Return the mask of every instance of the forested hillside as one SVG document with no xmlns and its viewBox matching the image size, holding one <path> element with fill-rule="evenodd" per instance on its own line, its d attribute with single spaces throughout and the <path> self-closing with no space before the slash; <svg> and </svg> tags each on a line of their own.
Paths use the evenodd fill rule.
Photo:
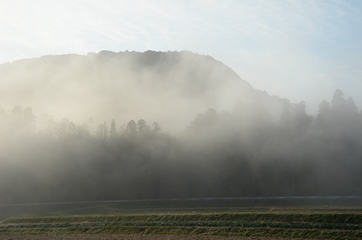
<svg viewBox="0 0 362 240">
<path fill-rule="evenodd" d="M 237 99 L 248 101 L 255 94 L 261 96 L 262 100 L 272 112 L 278 115 L 281 110 L 280 98 L 271 97 L 264 92 L 253 89 L 250 84 L 243 80 L 231 69 L 222 63 L 208 56 L 199 55 L 187 51 L 177 52 L 161 52 L 147 51 L 142 53 L 138 52 L 118 52 L 102 51 L 98 54 L 90 53 L 86 56 L 71 54 L 67 55 L 47 56 L 34 59 L 27 59 L 0 65 L 0 106 L 9 109 L 15 106 L 31 106 L 38 119 L 42 120 L 46 114 L 48 118 L 62 119 L 66 117 L 80 123 L 95 123 L 88 126 L 93 130 L 106 119 L 114 119 L 118 122 L 126 122 L 134 118 L 139 119 L 146 118 L 152 122 L 159 122 L 167 132 L 178 133 L 184 129 L 196 114 L 210 108 L 231 111 Z M 39 126 L 44 122 L 38 121 Z"/>
<path fill-rule="evenodd" d="M 0 204 L 28 203 L 33 202 L 89 201 L 98 200 L 212 197 L 283 196 L 346 195 L 361 195 L 362 191 L 362 127 L 362 115 L 351 98 L 346 99 L 341 90 L 336 90 L 330 103 L 326 101 L 321 102 L 318 115 L 314 117 L 306 115 L 306 103 L 292 104 L 285 100 L 279 119 L 274 119 L 257 94 L 247 102 L 237 101 L 232 111 L 209 109 L 195 116 L 193 121 L 179 134 L 167 134 L 158 123 L 147 123 L 148 119 L 132 120 L 122 123 L 108 118 L 93 131 L 87 124 L 79 124 L 67 118 L 60 120 L 49 119 L 45 120 L 34 115 L 32 109 L 18 106 L 8 110 L 1 107 L 0 116 L 0 141 L 2 148 L 0 152 Z M 36 126 L 39 120 L 44 121 L 41 128 Z"/>
</svg>

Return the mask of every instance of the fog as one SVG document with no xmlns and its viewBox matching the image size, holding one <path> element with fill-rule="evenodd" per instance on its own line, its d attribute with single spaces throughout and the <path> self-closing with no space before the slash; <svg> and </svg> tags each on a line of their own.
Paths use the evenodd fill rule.
<svg viewBox="0 0 362 240">
<path fill-rule="evenodd" d="M 0 65 L 0 145 L 0 204 L 43 202 L 209 197 L 296 196 L 362 195 L 361 129 L 362 115 L 351 97 L 346 96 L 338 89 L 329 97 L 322 96 L 318 114 L 314 116 L 307 115 L 305 102 L 293 103 L 255 89 L 228 67 L 209 56 L 204 56 L 188 52 L 115 52 L 103 51 L 97 54 L 49 56 L 19 61 Z"/>
<path fill-rule="evenodd" d="M 186 126 L 197 113 L 205 109 L 212 108 L 231 110 L 235 100 L 246 95 L 250 95 L 253 91 L 252 87 L 228 67 L 210 57 L 193 54 L 189 52 L 171 52 L 165 53 L 148 51 L 144 53 L 130 52 L 115 52 L 103 51 L 98 54 L 90 53 L 86 56 L 75 55 L 47 56 L 36 59 L 18 61 L 13 63 L 0 65 L 1 97 L 2 106 L 9 108 L 19 105 L 32 107 L 37 116 L 41 117 L 45 114 L 60 119 L 66 117 L 77 122 L 88 122 L 90 118 L 97 124 L 107 119 L 113 119 L 123 124 L 133 118 L 146 118 L 160 123 L 169 132 L 178 133 Z"/>
</svg>

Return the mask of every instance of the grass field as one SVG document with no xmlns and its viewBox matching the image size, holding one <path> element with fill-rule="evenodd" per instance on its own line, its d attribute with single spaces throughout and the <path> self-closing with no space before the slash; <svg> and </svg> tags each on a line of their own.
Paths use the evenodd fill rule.
<svg viewBox="0 0 362 240">
<path fill-rule="evenodd" d="M 277 207 L 250 207 L 248 208 L 206 208 L 184 209 L 144 209 L 140 210 L 134 209 L 134 213 L 110 215 L 78 215 L 18 218 L 8 218 L 0 223 L 0 236 L 31 235 L 98 235 L 125 234 L 154 235 L 176 235 L 187 236 L 191 235 L 206 236 L 242 236 L 290 238 L 349 239 L 362 239 L 362 208 L 345 208 L 323 207 L 314 208 L 302 207 L 291 207 L 287 208 Z"/>
</svg>

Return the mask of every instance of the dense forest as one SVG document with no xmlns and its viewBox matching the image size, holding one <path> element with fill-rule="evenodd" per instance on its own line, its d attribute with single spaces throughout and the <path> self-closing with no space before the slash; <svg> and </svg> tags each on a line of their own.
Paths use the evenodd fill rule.
<svg viewBox="0 0 362 240">
<path fill-rule="evenodd" d="M 151 199 L 205 197 L 297 196 L 327 196 L 362 195 L 362 115 L 351 98 L 346 99 L 341 90 L 336 90 L 330 102 L 324 100 L 320 103 L 318 114 L 314 117 L 306 114 L 306 103 L 292 104 L 286 100 L 279 118 L 273 117 L 257 95 L 249 102 L 237 101 L 232 111 L 219 112 L 213 108 L 197 115 L 181 134 L 167 134 L 158 123 L 148 124 L 147 119 L 131 120 L 123 125 L 111 119 L 107 119 L 97 127 L 95 131 L 91 130 L 88 123 L 77 124 L 66 118 L 59 120 L 35 116 L 31 107 L 24 108 L 17 106 L 11 109 L 0 108 L 0 204 L 43 202 L 81 201 L 132 199 Z"/>
</svg>

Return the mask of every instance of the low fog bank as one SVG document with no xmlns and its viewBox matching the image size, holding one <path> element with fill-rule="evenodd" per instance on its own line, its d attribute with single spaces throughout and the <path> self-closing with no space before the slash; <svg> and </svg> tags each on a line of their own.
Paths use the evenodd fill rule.
<svg viewBox="0 0 362 240">
<path fill-rule="evenodd" d="M 31 106 L 38 118 L 51 118 L 56 119 L 69 118 L 76 122 L 87 123 L 93 130 L 105 119 L 114 119 L 118 122 L 126 122 L 134 118 L 138 119 L 146 118 L 151 122 L 157 122 L 161 124 L 165 131 L 172 133 L 180 133 L 194 116 L 205 109 L 212 108 L 230 111 L 238 98 L 244 101 L 255 95 L 261 95 L 264 102 L 269 104 L 274 108 L 278 116 L 281 109 L 280 99 L 271 97 L 265 93 L 254 89 L 245 81 L 240 78 L 233 70 L 209 56 L 203 56 L 186 51 L 178 52 L 161 52 L 147 51 L 142 53 L 138 52 L 118 52 L 102 51 L 98 53 L 90 53 L 86 56 L 71 54 L 67 55 L 49 56 L 33 59 L 22 60 L 0 65 L 0 103 L 4 108 L 9 109 L 15 106 Z M 41 120 L 36 123 L 41 124 Z"/>
<path fill-rule="evenodd" d="M 335 195 L 362 195 L 362 189 L 362 136 L 362 115 L 351 98 L 345 98 L 339 89 L 335 92 L 330 102 L 321 101 L 318 115 L 314 117 L 306 114 L 306 103 L 293 104 L 288 101 L 254 89 L 231 69 L 210 57 L 187 52 L 115 52 L 104 51 L 84 56 L 74 55 L 48 56 L 0 65 L 0 171 L 0 204 L 45 202 L 172 198 L 212 197 L 294 196 Z"/>
<path fill-rule="evenodd" d="M 12 204 L 16 203 L 137 199 L 212 197 L 292 196 L 329 196 L 362 195 L 362 115 L 351 98 L 346 99 L 341 90 L 336 90 L 330 102 L 323 100 L 320 105 L 318 115 L 314 117 L 307 115 L 305 103 L 293 104 L 285 100 L 277 121 L 269 111 L 261 95 L 255 95 L 246 101 L 238 100 L 230 111 L 207 109 L 193 116 L 194 121 L 185 126 L 181 134 L 171 135 L 164 132 L 162 124 L 144 119 L 129 118 L 125 123 L 105 118 L 93 132 L 86 123 L 78 123 L 69 118 L 60 120 L 48 119 L 40 128 L 37 123 L 38 119 L 30 108 L 15 107 L 9 110 L 0 108 L 0 141 L 2 148 L 0 152 L 0 204 Z"/>
</svg>

